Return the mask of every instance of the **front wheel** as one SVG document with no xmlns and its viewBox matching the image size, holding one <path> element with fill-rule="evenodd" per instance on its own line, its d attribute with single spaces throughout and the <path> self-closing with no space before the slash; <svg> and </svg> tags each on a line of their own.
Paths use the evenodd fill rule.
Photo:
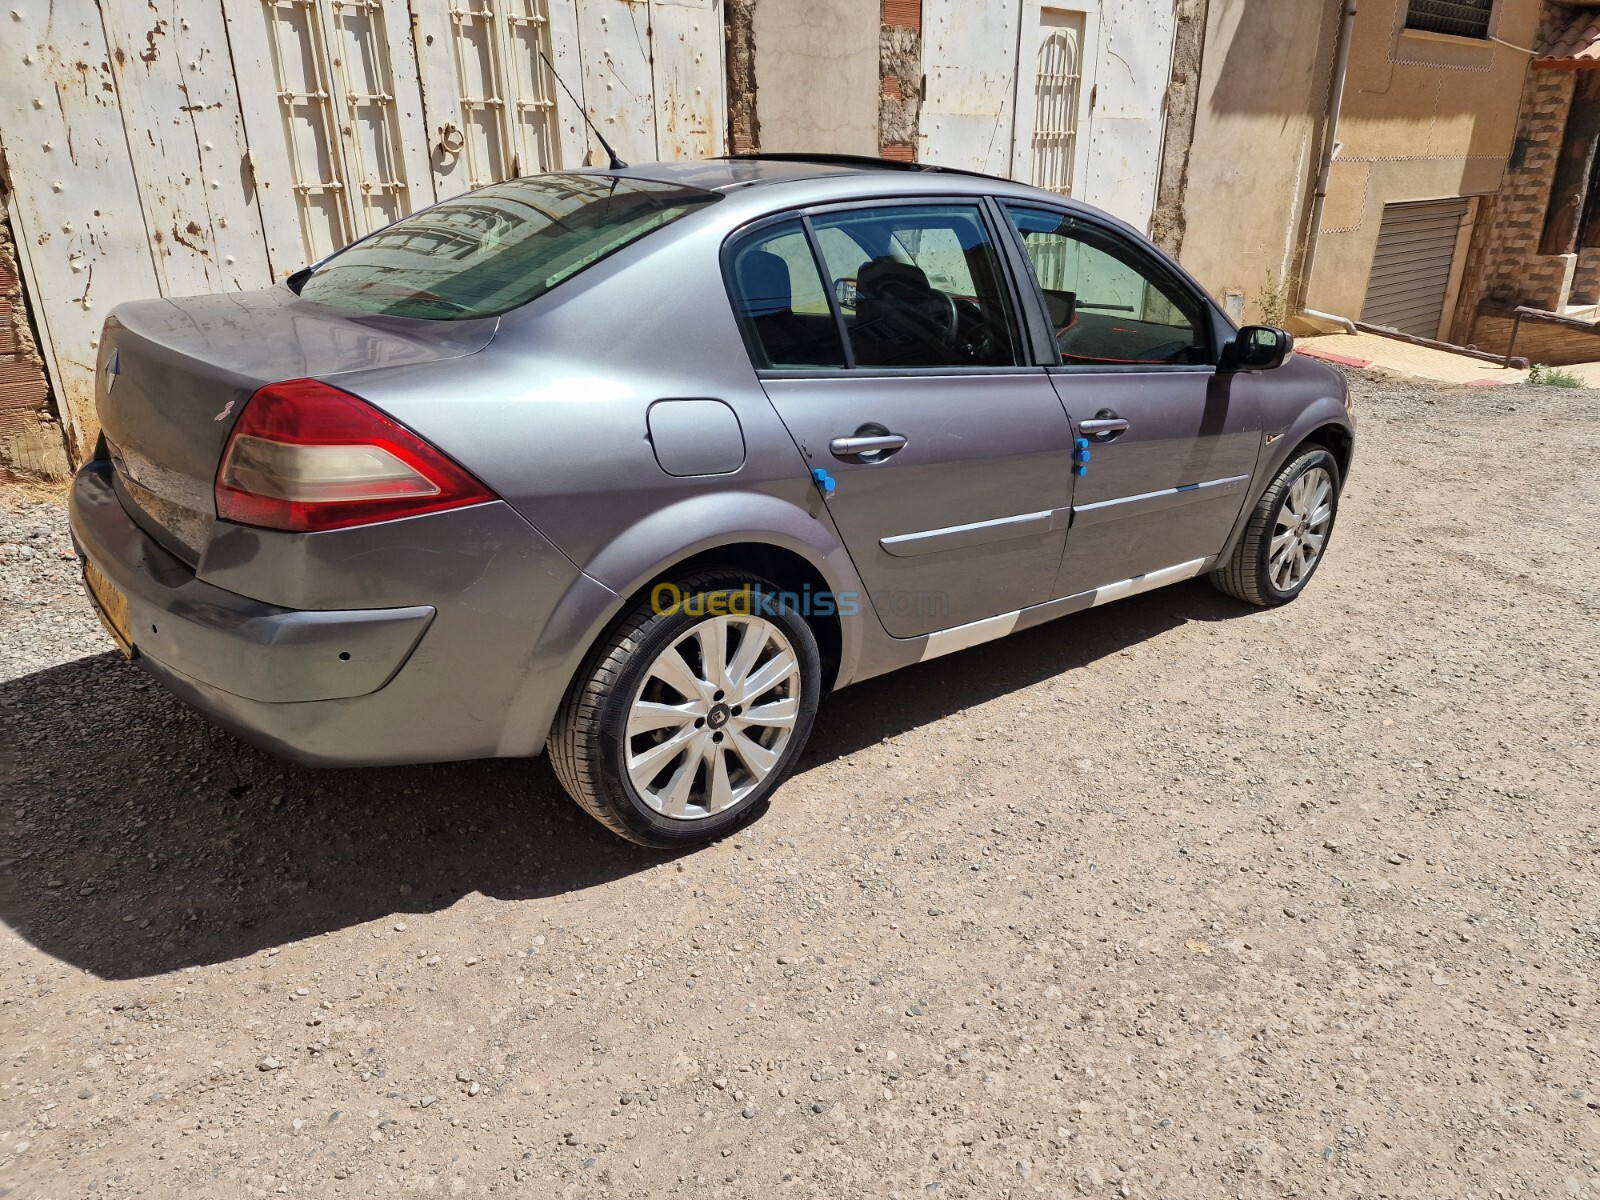
<svg viewBox="0 0 1600 1200">
<path fill-rule="evenodd" d="M 671 848 L 715 840 L 750 822 L 788 774 L 808 737 L 821 692 L 821 661 L 815 638 L 805 620 L 778 602 L 777 588 L 753 577 L 711 571 L 662 588 L 624 617 L 589 657 L 553 727 L 547 748 L 559 780 L 580 806 L 618 835 L 649 848 Z"/>
<path fill-rule="evenodd" d="M 1330 451 L 1313 447 L 1302 452 L 1287 464 L 1262 495 L 1229 562 L 1209 576 L 1216 588 L 1242 601 L 1264 607 L 1279 606 L 1295 599 L 1309 582 L 1324 557 L 1337 515 L 1340 489 L 1339 465 Z"/>
</svg>

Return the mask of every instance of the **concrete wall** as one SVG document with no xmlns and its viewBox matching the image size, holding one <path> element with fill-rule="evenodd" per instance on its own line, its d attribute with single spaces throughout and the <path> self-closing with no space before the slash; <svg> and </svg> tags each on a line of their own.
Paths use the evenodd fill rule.
<svg viewBox="0 0 1600 1200">
<path fill-rule="evenodd" d="M 1307 282 L 1307 298 L 1312 307 L 1356 316 L 1362 307 L 1385 204 L 1497 193 L 1514 142 L 1520 98 L 1530 55 L 1513 47 L 1532 47 L 1541 20 L 1540 0 L 1499 0 L 1491 27 L 1492 36 L 1512 45 L 1445 37 L 1402 29 L 1404 5 L 1365 4 L 1356 23 L 1344 120 L 1339 135 L 1345 146 L 1334 168 L 1314 277 Z"/>
<path fill-rule="evenodd" d="M 758 0 L 754 7 L 756 106 L 761 151 L 810 151 L 877 155 L 879 151 L 880 44 L 881 12 L 878 0 Z"/>
<path fill-rule="evenodd" d="M 1325 0 L 1212 0 L 1184 213 L 1183 259 L 1205 284 L 1252 319 L 1283 314 L 1281 298 L 1299 295 L 1312 307 L 1358 318 L 1363 305 L 1385 204 L 1496 193 L 1511 149 L 1528 55 L 1514 48 L 1531 46 L 1540 21 L 1540 0 L 1499 0 L 1491 32 L 1500 42 L 1443 37 L 1403 29 L 1405 3 L 1363 3 L 1356 21 L 1338 159 L 1331 180 L 1313 279 L 1301 280 L 1310 198 L 1319 162 L 1341 5 Z"/>
<path fill-rule="evenodd" d="M 1284 286 L 1296 273 L 1331 75 L 1337 12 L 1328 0 L 1211 0 L 1186 190 L 1182 203 L 1183 236 L 1177 248 L 1181 261 L 1238 317 L 1281 316 Z"/>
</svg>

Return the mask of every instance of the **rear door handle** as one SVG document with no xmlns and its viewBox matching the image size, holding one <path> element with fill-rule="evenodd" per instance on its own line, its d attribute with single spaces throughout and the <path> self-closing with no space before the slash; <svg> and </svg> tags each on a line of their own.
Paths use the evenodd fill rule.
<svg viewBox="0 0 1600 1200">
<path fill-rule="evenodd" d="M 909 443 L 904 435 L 883 434 L 881 435 L 840 437 L 832 440 L 829 445 L 832 454 L 841 459 L 855 459 L 869 457 L 876 462 L 903 448 Z"/>
</svg>

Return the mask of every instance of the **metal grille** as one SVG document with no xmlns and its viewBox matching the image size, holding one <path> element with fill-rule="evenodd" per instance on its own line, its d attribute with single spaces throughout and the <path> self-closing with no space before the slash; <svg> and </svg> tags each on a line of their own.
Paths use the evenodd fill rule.
<svg viewBox="0 0 1600 1200">
<path fill-rule="evenodd" d="M 1407 28 L 1487 40 L 1495 0 L 1409 0 L 1406 22 Z"/>
<path fill-rule="evenodd" d="M 381 18 L 381 0 L 264 0 L 275 83 L 306 251 L 312 261 L 410 212 L 388 44 Z"/>
<path fill-rule="evenodd" d="M 1047 9 L 1041 15 L 1042 27 L 1035 89 L 1036 103 L 1032 180 L 1034 185 L 1065 195 L 1071 195 L 1077 144 L 1076 132 L 1082 59 L 1083 16 Z"/>
<path fill-rule="evenodd" d="M 463 123 L 461 148 L 471 188 L 560 167 L 560 147 L 552 80 L 540 54 L 553 56 L 546 0 L 452 0 L 450 12 L 459 100 Z"/>
</svg>

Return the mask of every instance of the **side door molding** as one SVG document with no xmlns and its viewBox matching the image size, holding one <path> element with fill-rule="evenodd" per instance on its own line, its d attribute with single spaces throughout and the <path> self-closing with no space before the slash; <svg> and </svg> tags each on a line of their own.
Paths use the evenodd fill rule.
<svg viewBox="0 0 1600 1200">
<path fill-rule="evenodd" d="M 1022 537 L 1048 534 L 1068 527 L 1072 518 L 1072 509 L 1065 507 L 1050 510 L 908 534 L 880 538 L 880 545 L 885 552 L 896 557 L 912 557 Z"/>
<path fill-rule="evenodd" d="M 1243 491 L 1252 479 L 1250 474 L 1241 474 L 1223 478 L 1089 503 L 1073 508 L 1073 521 L 1076 526 L 1088 526 L 1156 512 Z"/>
</svg>

